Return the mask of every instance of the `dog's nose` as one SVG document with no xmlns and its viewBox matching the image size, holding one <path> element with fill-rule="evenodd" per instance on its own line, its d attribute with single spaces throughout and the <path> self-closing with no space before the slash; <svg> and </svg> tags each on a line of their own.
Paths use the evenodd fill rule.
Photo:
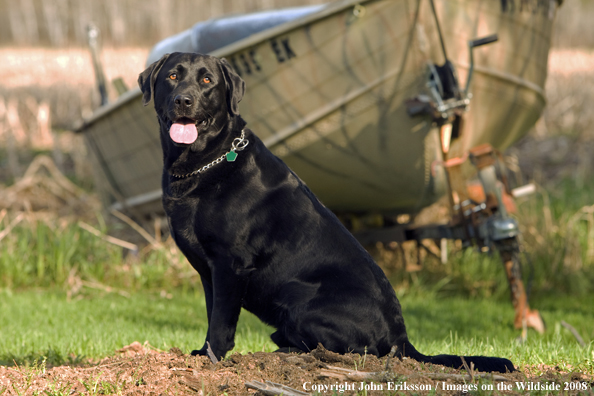
<svg viewBox="0 0 594 396">
<path fill-rule="evenodd" d="M 181 106 L 190 107 L 192 106 L 194 102 L 192 97 L 188 95 L 184 95 L 180 94 L 181 95 L 177 95 L 174 99 L 174 102 L 176 106 Z"/>
</svg>

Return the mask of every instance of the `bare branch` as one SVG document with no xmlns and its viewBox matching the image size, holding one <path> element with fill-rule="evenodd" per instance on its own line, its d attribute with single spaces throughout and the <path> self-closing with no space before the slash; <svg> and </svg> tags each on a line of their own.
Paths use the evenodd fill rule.
<svg viewBox="0 0 594 396">
<path fill-rule="evenodd" d="M 245 383 L 247 389 L 254 389 L 260 392 L 265 395 L 272 396 L 280 395 L 287 396 L 305 396 L 311 394 L 291 388 L 284 385 L 275 383 L 268 381 L 264 383 L 257 381 L 249 381 Z"/>
<path fill-rule="evenodd" d="M 569 330 L 574 336 L 580 345 L 582 347 L 586 347 L 586 344 L 583 339 L 575 328 L 566 322 L 565 321 L 561 321 L 560 324 Z"/>
<path fill-rule="evenodd" d="M 218 358 L 215 356 L 212 350 L 209 342 L 208 341 L 206 342 L 207 346 L 207 354 L 213 364 L 215 364 L 219 362 Z"/>
</svg>

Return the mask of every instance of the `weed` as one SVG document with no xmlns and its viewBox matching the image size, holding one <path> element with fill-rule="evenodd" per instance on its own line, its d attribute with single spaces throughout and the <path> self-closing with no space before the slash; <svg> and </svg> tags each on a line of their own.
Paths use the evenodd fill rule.
<svg viewBox="0 0 594 396">
<path fill-rule="evenodd" d="M 92 375 L 91 375 L 88 381 L 84 381 L 83 379 L 79 379 L 79 381 L 85 388 L 88 393 L 92 396 L 94 396 L 100 394 L 99 383 L 100 385 L 100 378 L 103 374 L 103 372 L 100 372 L 94 379 Z"/>
<path fill-rule="evenodd" d="M 140 373 L 140 371 L 143 367 L 147 360 L 149 355 L 145 355 L 142 360 L 141 362 L 135 369 L 131 376 L 136 386 L 146 385 L 146 383 Z"/>
<path fill-rule="evenodd" d="M 5 236 L 0 245 L 0 287 L 11 289 L 34 287 L 60 287 L 70 291 L 74 296 L 89 288 L 101 289 L 106 291 L 151 289 L 158 290 L 170 290 L 176 288 L 191 290 L 200 285 L 198 274 L 186 262 L 185 257 L 174 248 L 172 241 L 146 249 L 137 257 L 123 256 L 120 247 L 110 244 L 79 227 L 78 223 L 64 223 L 39 221 L 32 216 L 27 223 L 22 222 L 16 226 Z M 108 229 L 104 225 L 99 232 L 106 234 Z M 101 215 L 97 217 L 98 224 L 102 222 Z"/>
<path fill-rule="evenodd" d="M 359 368 L 363 369 L 365 368 L 365 364 L 367 355 L 367 346 L 365 346 L 364 351 L 364 355 L 359 357 L 358 363 L 357 361 L 354 361 L 356 372 Z"/>
<path fill-rule="evenodd" d="M 365 365 L 367 354 L 367 346 L 365 346 L 364 354 L 363 359 L 362 369 L 365 369 Z"/>
<path fill-rule="evenodd" d="M 101 381 L 101 391 L 98 393 L 105 395 L 121 395 L 122 391 L 125 386 L 126 382 L 124 381 L 122 385 L 114 384 L 111 383 L 106 381 Z"/>
<path fill-rule="evenodd" d="M 17 379 L 12 376 L 8 375 L 11 380 L 11 385 L 13 390 L 17 396 L 20 396 L 25 394 L 28 389 L 30 385 L 25 384 L 22 386 L 16 385 L 19 383 Z"/>
<path fill-rule="evenodd" d="M 20 381 L 19 381 L 11 375 L 10 377 L 12 381 L 11 385 L 15 393 L 20 396 L 25 394 L 31 386 L 36 376 L 44 375 L 46 371 L 46 361 L 44 358 L 41 362 L 37 359 L 35 359 L 30 366 L 21 367 L 13 360 L 14 363 L 17 368 L 16 371 L 20 377 Z M 5 392 L 7 388 L 4 388 L 0 395 Z M 22 385 L 17 385 L 19 383 Z"/>
<path fill-rule="evenodd" d="M 72 388 L 72 384 L 68 383 L 67 383 L 63 385 L 55 380 L 55 381 L 47 385 L 49 389 L 44 390 L 44 393 L 48 396 L 70 396 Z"/>
</svg>

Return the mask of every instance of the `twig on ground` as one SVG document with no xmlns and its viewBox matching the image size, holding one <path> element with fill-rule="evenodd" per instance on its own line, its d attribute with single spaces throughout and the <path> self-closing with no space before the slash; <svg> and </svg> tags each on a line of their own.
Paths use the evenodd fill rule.
<svg viewBox="0 0 594 396">
<path fill-rule="evenodd" d="M 116 245 L 130 250 L 134 252 L 134 253 L 138 252 L 138 246 L 136 245 L 122 240 L 111 236 L 105 235 L 95 228 L 88 224 L 82 221 L 77 222 L 80 227 L 98 237 L 108 242 Z"/>
<path fill-rule="evenodd" d="M 561 321 L 560 324 L 569 330 L 574 336 L 580 345 L 582 347 L 586 347 L 586 344 L 583 339 L 575 328 L 566 322 L 565 321 Z"/>
<path fill-rule="evenodd" d="M 346 369 L 334 366 L 327 366 L 327 368 L 320 369 L 319 374 L 321 377 L 325 377 L 336 378 L 340 380 L 350 380 L 363 381 L 372 378 L 376 377 L 382 373 L 378 372 L 365 372 L 354 370 Z"/>
<path fill-rule="evenodd" d="M 83 367 L 78 369 L 86 371 L 89 370 L 95 370 L 108 367 L 115 366 L 119 366 L 123 365 L 127 363 L 131 363 L 134 359 L 133 356 L 132 358 L 128 358 L 122 361 L 118 361 L 90 367 Z"/>
<path fill-rule="evenodd" d="M 209 342 L 208 341 L 206 342 L 207 346 L 207 354 L 213 364 L 215 364 L 219 362 L 219 361 L 215 355 L 214 354 L 212 350 Z"/>
<path fill-rule="evenodd" d="M 257 381 L 249 381 L 245 383 L 246 388 L 251 389 L 257 390 L 263 394 L 269 396 L 283 395 L 284 396 L 305 396 L 311 394 L 292 388 L 288 387 L 284 385 L 271 382 L 272 381 L 267 381 L 264 383 Z"/>
<path fill-rule="evenodd" d="M 149 344 L 148 340 L 145 340 L 143 347 L 148 350 L 152 350 L 161 353 L 165 353 L 165 351 L 157 348 Z"/>
<path fill-rule="evenodd" d="M 389 371 L 390 367 L 389 365 L 390 363 L 390 359 L 395 356 L 397 351 L 397 347 L 396 346 L 392 346 L 392 347 L 389 354 L 388 354 L 385 367 L 385 371 Z"/>
<path fill-rule="evenodd" d="M 114 216 L 123 221 L 136 231 L 146 240 L 154 247 L 161 247 L 161 244 L 137 223 L 127 216 L 114 209 L 110 211 Z"/>
<path fill-rule="evenodd" d="M 161 227 L 161 219 L 160 217 L 156 217 L 154 222 L 155 240 L 157 243 L 157 244 L 161 245 L 162 244 Z"/>
<path fill-rule="evenodd" d="M 20 213 L 7 227 L 7 228 L 1 231 L 0 234 L 0 241 L 9 234 L 14 227 L 19 223 L 21 222 L 24 217 L 24 213 Z"/>
<path fill-rule="evenodd" d="M 471 362 L 471 366 L 468 365 L 464 357 L 462 356 L 460 356 L 461 359 L 464 366 L 470 377 L 470 382 L 474 382 L 474 366 L 473 362 Z"/>
<path fill-rule="evenodd" d="M 185 377 L 180 380 L 181 384 L 185 385 L 194 391 L 201 395 L 203 384 L 204 383 L 200 383 L 196 380 L 190 377 Z"/>
<path fill-rule="evenodd" d="M 105 291 L 109 293 L 115 292 L 116 293 L 124 297 L 129 298 L 130 294 L 124 291 L 119 290 L 115 290 L 109 286 L 104 285 L 95 282 L 81 281 L 81 284 L 86 287 Z"/>
</svg>

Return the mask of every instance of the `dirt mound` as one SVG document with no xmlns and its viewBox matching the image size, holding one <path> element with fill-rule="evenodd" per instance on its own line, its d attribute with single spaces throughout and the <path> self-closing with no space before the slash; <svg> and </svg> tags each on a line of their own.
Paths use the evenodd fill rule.
<svg viewBox="0 0 594 396">
<path fill-rule="evenodd" d="M 0 367 L 0 395 L 68 394 L 177 395 L 228 395 L 281 394 L 289 395 L 320 394 L 427 394 L 432 393 L 459 394 L 474 390 L 507 390 L 505 394 L 523 394 L 527 390 L 566 390 L 574 391 L 592 389 L 594 379 L 578 373 L 565 373 L 554 367 L 535 367 L 511 374 L 496 375 L 475 373 L 470 378 L 469 372 L 422 364 L 410 359 L 379 359 L 374 356 L 353 354 L 341 355 L 330 352 L 321 347 L 307 354 L 263 353 L 233 354 L 223 361 L 213 364 L 208 357 L 192 357 L 175 348 L 166 353 L 157 351 L 146 344 L 134 343 L 118 351 L 118 355 L 84 367 L 59 366 L 47 369 L 43 363 L 26 368 L 18 367 Z M 525 390 L 518 389 L 519 384 L 523 384 Z"/>
</svg>

